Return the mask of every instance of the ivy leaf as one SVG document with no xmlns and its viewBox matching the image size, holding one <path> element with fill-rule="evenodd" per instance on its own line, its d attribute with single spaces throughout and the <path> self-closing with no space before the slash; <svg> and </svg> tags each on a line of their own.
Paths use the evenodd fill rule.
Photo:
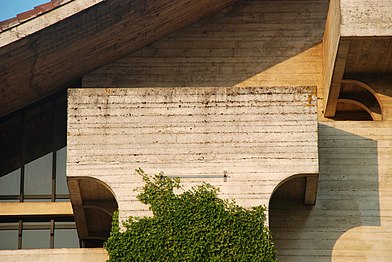
<svg viewBox="0 0 392 262">
<path fill-rule="evenodd" d="M 109 255 L 109 262 L 120 261 L 265 261 L 276 261 L 276 253 L 271 234 L 265 226 L 266 210 L 264 206 L 259 206 L 246 209 L 236 204 L 234 200 L 223 200 L 218 197 L 219 189 L 207 183 L 194 187 L 178 195 L 174 194 L 174 189 L 180 188 L 180 178 L 171 178 L 161 175 L 149 176 L 141 168 L 135 171 L 141 176 L 145 184 L 137 198 L 143 203 L 149 205 L 154 217 L 130 217 L 124 224 L 126 230 L 121 233 L 118 218 L 118 212 L 114 212 L 111 233 L 104 246 Z"/>
</svg>

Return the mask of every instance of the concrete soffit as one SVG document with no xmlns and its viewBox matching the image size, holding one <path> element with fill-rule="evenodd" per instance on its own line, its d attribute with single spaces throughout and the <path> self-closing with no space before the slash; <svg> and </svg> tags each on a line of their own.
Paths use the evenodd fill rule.
<svg viewBox="0 0 392 262">
<path fill-rule="evenodd" d="M 342 101 L 340 96 L 342 85 L 347 79 L 362 81 L 362 76 L 374 76 L 383 77 L 392 74 L 392 50 L 387 48 L 392 42 L 392 2 L 388 0 L 376 1 L 367 1 L 355 0 L 351 1 L 341 0 L 331 0 L 328 15 L 325 34 L 324 35 L 324 102 L 324 113 L 325 117 L 335 117 L 336 112 L 339 101 Z"/>
</svg>

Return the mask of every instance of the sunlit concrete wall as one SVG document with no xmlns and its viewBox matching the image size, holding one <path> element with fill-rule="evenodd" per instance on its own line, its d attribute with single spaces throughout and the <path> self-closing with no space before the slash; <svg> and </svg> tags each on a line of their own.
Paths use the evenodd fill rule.
<svg viewBox="0 0 392 262">
<path fill-rule="evenodd" d="M 90 249 L 86 248 L 82 249 L 71 249 L 63 248 L 61 249 L 49 249 L 17 250 L 0 250 L 0 261 L 5 262 L 54 262 L 52 261 L 61 262 L 104 262 L 109 258 L 105 250 L 98 248 Z"/>
<path fill-rule="evenodd" d="M 340 0 L 341 16 L 341 35 L 344 36 L 392 36 L 392 1 L 388 0 Z"/>
<path fill-rule="evenodd" d="M 392 255 L 392 181 L 391 177 L 392 163 L 392 78 L 368 78 L 364 77 L 360 79 L 367 83 L 373 90 L 382 107 L 382 121 L 332 121 L 328 119 L 319 122 L 318 134 L 319 148 L 319 176 L 318 195 L 316 204 L 311 208 L 292 200 L 282 198 L 270 205 L 270 228 L 274 237 L 278 253 L 278 260 L 283 262 L 328 261 L 371 261 L 390 262 Z"/>
<path fill-rule="evenodd" d="M 205 181 L 221 187 L 221 196 L 235 199 L 244 206 L 263 204 L 268 205 L 269 197 L 278 183 L 289 176 L 301 173 L 318 173 L 317 157 L 316 90 L 320 88 L 322 79 L 322 41 L 329 0 L 281 1 L 241 1 L 213 15 L 201 20 L 120 59 L 85 75 L 82 80 L 82 86 L 90 90 L 70 90 L 68 145 L 68 176 L 97 176 L 111 187 L 116 195 L 122 217 L 148 214 L 145 207 L 135 200 L 136 193 L 133 189 L 142 185 L 140 178 L 134 174 L 134 169 L 140 167 L 151 173 L 162 172 L 166 175 L 181 176 L 186 187 Z"/>
<path fill-rule="evenodd" d="M 83 87 L 125 88 L 136 87 L 210 87 L 250 86 L 320 86 L 322 77 L 322 43 L 328 8 L 329 0 L 303 0 L 283 1 L 250 0 L 241 1 L 213 15 L 201 20 L 120 59 L 83 76 Z"/>
<path fill-rule="evenodd" d="M 299 262 L 312 261 L 376 261 L 389 262 L 392 256 L 392 184 L 390 175 L 392 159 L 391 135 L 392 125 L 391 121 L 368 122 L 349 121 L 345 122 L 325 122 L 319 124 L 319 146 L 320 168 L 318 194 L 316 205 L 312 207 L 307 207 L 297 201 L 281 199 L 270 205 L 270 228 L 274 237 L 278 253 L 279 261 Z"/>
<path fill-rule="evenodd" d="M 222 197 L 234 199 L 243 206 L 268 205 L 269 199 L 273 191 L 282 180 L 297 174 L 313 174 L 318 173 L 316 88 L 306 87 L 233 87 L 231 88 L 185 88 L 73 89 L 69 90 L 68 107 L 67 177 L 88 176 L 97 178 L 109 185 L 115 194 L 123 218 L 129 215 L 146 215 L 147 209 L 135 199 L 138 192 L 134 190 L 142 185 L 141 177 L 135 174 L 134 170 L 139 167 L 151 174 L 161 173 L 181 178 L 185 188 L 204 182 L 208 182 L 220 187 Z"/>
</svg>

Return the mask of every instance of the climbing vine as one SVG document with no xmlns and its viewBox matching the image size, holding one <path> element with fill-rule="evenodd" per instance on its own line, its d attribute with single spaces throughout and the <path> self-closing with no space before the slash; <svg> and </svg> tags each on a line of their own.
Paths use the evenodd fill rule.
<svg viewBox="0 0 392 262">
<path fill-rule="evenodd" d="M 110 236 L 104 246 L 108 253 L 110 262 L 127 261 L 276 261 L 276 254 L 269 230 L 264 226 L 265 220 L 265 208 L 261 206 L 246 209 L 237 205 L 232 201 L 223 200 L 218 197 L 218 189 L 206 183 L 179 194 L 174 193 L 174 189 L 180 188 L 180 180 L 176 178 L 169 178 L 161 175 L 149 176 L 138 168 L 137 173 L 141 175 L 145 183 L 138 198 L 141 202 L 148 205 L 154 216 L 141 218 L 131 217 L 124 223 L 125 230 L 120 230 L 120 226 L 117 211 L 114 216 Z"/>
</svg>

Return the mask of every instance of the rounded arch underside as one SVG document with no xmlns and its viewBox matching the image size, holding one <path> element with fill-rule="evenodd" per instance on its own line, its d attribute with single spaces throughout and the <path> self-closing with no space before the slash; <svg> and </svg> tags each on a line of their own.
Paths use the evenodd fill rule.
<svg viewBox="0 0 392 262">
<path fill-rule="evenodd" d="M 102 181 L 98 179 L 90 177 L 68 177 L 68 182 L 70 193 L 71 201 L 74 211 L 75 219 L 79 237 L 83 247 L 97 247 L 102 246 L 103 242 L 107 239 L 110 233 L 112 220 L 112 215 L 115 210 L 117 210 L 118 206 L 114 193 L 108 185 Z"/>
<path fill-rule="evenodd" d="M 376 92 L 367 84 L 357 80 L 347 79 L 342 80 L 340 93 L 336 108 L 335 120 L 356 120 L 375 121 L 382 120 L 382 105 L 378 97 Z"/>
</svg>

